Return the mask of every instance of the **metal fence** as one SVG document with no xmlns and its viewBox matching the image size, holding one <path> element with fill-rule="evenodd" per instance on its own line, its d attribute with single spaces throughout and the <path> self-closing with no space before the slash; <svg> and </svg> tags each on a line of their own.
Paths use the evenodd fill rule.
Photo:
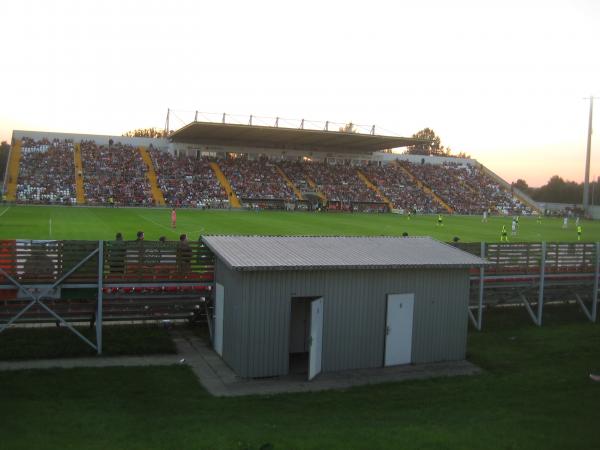
<svg viewBox="0 0 600 450">
<path fill-rule="evenodd" d="M 55 321 L 69 329 L 100 353 L 102 352 L 102 323 L 107 320 L 136 320 L 184 318 L 197 313 L 201 307 L 208 316 L 208 304 L 211 298 L 214 275 L 214 256 L 202 242 L 95 241 L 0 240 L 0 333 L 18 321 L 25 322 Z M 96 342 L 90 341 L 72 326 L 72 322 L 88 321 L 96 327 Z"/>
<path fill-rule="evenodd" d="M 486 259 L 488 264 L 471 272 L 471 293 L 469 315 L 475 327 L 482 330 L 483 311 L 486 306 L 501 304 L 523 304 L 536 325 L 541 326 L 543 321 L 543 309 L 545 301 L 556 299 L 577 301 L 587 318 L 592 322 L 596 322 L 600 271 L 600 243 L 497 243 L 493 244 L 479 243 L 459 243 L 453 244 L 458 248 Z"/>
</svg>

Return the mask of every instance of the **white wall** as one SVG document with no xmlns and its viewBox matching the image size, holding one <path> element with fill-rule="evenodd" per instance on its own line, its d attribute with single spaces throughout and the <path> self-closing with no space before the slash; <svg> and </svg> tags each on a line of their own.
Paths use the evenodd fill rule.
<svg viewBox="0 0 600 450">
<path fill-rule="evenodd" d="M 417 164 L 420 164 L 424 158 L 425 163 L 439 165 L 446 163 L 454 163 L 464 165 L 469 164 L 474 165 L 478 165 L 476 159 L 435 156 L 414 155 L 391 153 L 375 152 L 372 156 L 372 161 L 381 161 L 387 163 L 396 160 L 402 160 Z"/>
<path fill-rule="evenodd" d="M 167 149 L 169 144 L 168 139 L 163 139 L 119 136 L 83 134 L 73 133 L 51 132 L 27 130 L 13 130 L 13 139 L 21 140 L 26 137 L 37 140 L 44 138 L 51 139 L 69 139 L 76 143 L 85 140 L 92 140 L 101 145 L 108 145 L 110 138 L 116 143 L 128 144 L 134 146 L 149 146 L 151 143 L 155 148 Z"/>
</svg>

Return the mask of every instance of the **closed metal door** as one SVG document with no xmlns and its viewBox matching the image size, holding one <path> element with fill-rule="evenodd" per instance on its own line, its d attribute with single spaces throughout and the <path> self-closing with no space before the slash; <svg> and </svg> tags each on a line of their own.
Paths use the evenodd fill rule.
<svg viewBox="0 0 600 450">
<path fill-rule="evenodd" d="M 386 337 L 385 342 L 385 366 L 407 364 L 411 362 L 412 354 L 412 339 L 413 323 L 414 301 L 414 294 L 388 294 L 387 301 Z"/>
</svg>

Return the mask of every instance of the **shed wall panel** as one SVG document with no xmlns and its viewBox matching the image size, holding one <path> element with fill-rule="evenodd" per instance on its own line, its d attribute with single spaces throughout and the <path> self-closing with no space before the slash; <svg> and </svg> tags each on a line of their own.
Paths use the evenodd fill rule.
<svg viewBox="0 0 600 450">
<path fill-rule="evenodd" d="M 291 297 L 324 297 L 323 354 L 323 372 L 360 368 L 378 367 L 383 366 L 385 335 L 387 294 L 415 293 L 412 358 L 414 363 L 463 359 L 466 351 L 467 309 L 469 286 L 468 271 L 464 269 L 431 269 L 427 270 L 367 270 L 239 272 L 244 292 L 234 296 L 242 302 L 241 330 L 225 325 L 224 347 L 236 354 L 231 359 L 236 365 L 226 360 L 241 377 L 263 377 L 287 374 L 289 361 L 289 330 Z M 227 286 L 225 316 L 240 323 L 240 316 L 233 312 L 227 312 Z M 241 338 L 244 346 L 236 346 L 226 341 Z M 237 355 L 245 350 L 245 355 Z"/>
<path fill-rule="evenodd" d="M 242 283 L 242 275 L 238 272 L 232 271 L 226 267 L 223 263 L 217 260 L 215 270 L 215 276 L 218 283 L 224 286 L 224 312 L 223 335 L 223 360 L 237 373 L 242 373 L 246 371 L 247 351 L 247 340 L 245 337 L 244 320 L 243 322 L 244 312 L 243 294 Z"/>
</svg>

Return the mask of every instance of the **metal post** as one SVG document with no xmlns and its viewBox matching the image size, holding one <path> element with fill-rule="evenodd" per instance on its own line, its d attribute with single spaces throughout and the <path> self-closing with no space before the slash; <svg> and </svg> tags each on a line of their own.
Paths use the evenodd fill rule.
<svg viewBox="0 0 600 450">
<path fill-rule="evenodd" d="M 168 109 L 166 118 L 165 127 L 165 135 L 168 136 L 169 134 L 169 125 L 170 109 Z"/>
<path fill-rule="evenodd" d="M 326 121 L 325 126 L 325 131 L 328 131 L 328 127 L 329 121 Z"/>
<path fill-rule="evenodd" d="M 477 328 L 480 332 L 482 329 L 483 304 L 484 298 L 484 289 L 485 269 L 485 265 L 480 268 L 479 293 L 478 313 L 477 322 Z M 483 260 L 485 257 L 485 242 L 481 242 L 480 256 Z"/>
<path fill-rule="evenodd" d="M 226 122 L 226 113 L 223 113 L 222 119 L 222 123 L 225 124 Z"/>
<path fill-rule="evenodd" d="M 194 122 L 197 122 L 198 120 L 198 112 L 196 109 L 195 114 Z"/>
<path fill-rule="evenodd" d="M 98 285 L 97 298 L 96 327 L 96 338 L 97 354 L 102 355 L 102 341 L 103 309 L 103 272 L 104 254 L 103 249 L 104 241 L 100 240 L 98 243 L 98 277 L 97 281 Z"/>
<path fill-rule="evenodd" d="M 275 127 L 278 127 L 279 117 L 276 117 L 275 123 Z"/>
<path fill-rule="evenodd" d="M 600 268 L 600 242 L 596 242 L 596 257 L 595 272 L 593 292 L 592 301 L 592 307 L 591 318 L 592 322 L 596 323 L 597 314 L 598 292 L 599 288 Z"/>
<path fill-rule="evenodd" d="M 542 326 L 543 305 L 544 293 L 545 273 L 546 253 L 546 242 L 542 242 L 541 254 L 540 269 L 540 278 L 538 296 L 537 321 L 537 325 Z"/>
<path fill-rule="evenodd" d="M 373 125 L 371 129 L 371 135 L 375 135 L 375 125 Z"/>
<path fill-rule="evenodd" d="M 302 118 L 301 123 L 300 129 L 304 129 L 304 118 L 303 120 Z"/>
<path fill-rule="evenodd" d="M 590 104 L 589 117 L 588 132 L 587 143 L 586 160 L 585 173 L 583 195 L 583 207 L 585 214 L 589 214 L 589 179 L 590 169 L 591 147 L 592 131 L 593 109 L 593 104 L 594 96 L 589 96 Z"/>
<path fill-rule="evenodd" d="M 252 121 L 253 117 L 251 114 L 249 118 L 249 124 L 247 124 L 251 126 L 252 125 Z"/>
</svg>

